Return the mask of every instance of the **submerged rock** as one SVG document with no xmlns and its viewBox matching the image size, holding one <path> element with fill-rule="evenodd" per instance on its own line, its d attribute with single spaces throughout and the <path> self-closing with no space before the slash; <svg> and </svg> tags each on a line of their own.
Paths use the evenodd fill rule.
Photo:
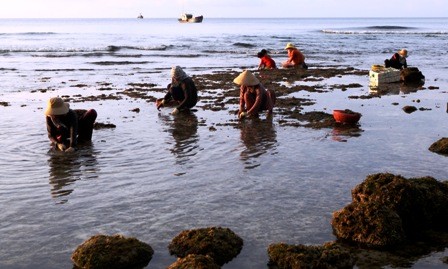
<svg viewBox="0 0 448 269">
<path fill-rule="evenodd" d="M 208 228 L 205 228 L 183 231 L 172 240 L 168 247 L 170 254 L 182 258 L 186 257 L 190 254 L 203 255 L 209 256 L 220 266 L 221 266 L 235 258 L 241 251 L 243 244 L 243 240 L 231 230 L 227 228 L 215 227 Z"/>
<path fill-rule="evenodd" d="M 132 237 L 128 238 L 118 234 L 113 236 L 101 235 L 96 235 L 87 240 L 77 247 L 77 248 L 70 257 L 74 264 L 74 268 L 93 269 L 116 269 L 131 268 L 136 269 L 146 267 L 152 258 L 154 252 L 151 246 Z"/>
<path fill-rule="evenodd" d="M 418 239 L 423 236 L 424 232 L 430 230 L 446 232 L 448 228 L 446 224 L 448 220 L 448 183 L 440 182 L 430 177 L 415 178 L 407 179 L 401 176 L 385 173 L 371 175 L 363 182 L 352 190 L 352 203 L 340 210 L 333 213 L 332 225 L 334 233 L 339 240 L 374 248 L 389 248 L 410 241 Z"/>
<path fill-rule="evenodd" d="M 414 106 L 405 106 L 401 109 L 403 109 L 403 111 L 409 114 L 416 111 L 418 109 Z"/>
<path fill-rule="evenodd" d="M 444 137 L 437 141 L 432 144 L 429 148 L 429 150 L 436 153 L 448 155 L 448 138 Z"/>
<path fill-rule="evenodd" d="M 336 269 L 343 268 L 353 268 L 355 262 L 354 258 L 347 249 L 341 247 L 334 242 L 330 243 L 327 243 L 322 246 L 290 245 L 283 243 L 270 244 L 267 251 L 269 256 L 269 268 L 288 269 L 292 269 L 307 268 L 311 269 L 316 268 Z"/>
<path fill-rule="evenodd" d="M 166 268 L 169 269 L 193 269 L 191 268 L 198 269 L 220 269 L 221 267 L 217 265 L 213 259 L 209 256 L 190 254 L 184 258 L 178 258 L 178 260 Z"/>
</svg>

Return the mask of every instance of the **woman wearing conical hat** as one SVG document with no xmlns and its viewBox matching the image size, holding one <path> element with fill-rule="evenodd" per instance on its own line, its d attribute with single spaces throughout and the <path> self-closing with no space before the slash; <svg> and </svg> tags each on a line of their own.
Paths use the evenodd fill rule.
<svg viewBox="0 0 448 269">
<path fill-rule="evenodd" d="M 266 90 L 264 86 L 260 82 L 250 71 L 246 70 L 233 80 L 235 84 L 240 85 L 240 98 L 238 115 L 240 119 L 246 117 L 258 117 L 259 113 L 264 110 L 267 110 L 268 114 L 271 114 L 276 101 L 275 94 L 272 90 Z"/>
<path fill-rule="evenodd" d="M 284 68 L 289 68 L 300 67 L 306 69 L 308 68 L 305 62 L 305 57 L 302 52 L 295 47 L 292 43 L 288 43 L 285 48 L 285 51 L 286 49 L 288 54 L 288 58 L 285 62 L 281 63 Z"/>
<path fill-rule="evenodd" d="M 97 117 L 97 112 L 93 109 L 86 110 L 84 109 L 77 109 L 73 110 L 69 108 L 69 104 L 59 97 L 54 97 L 49 100 L 45 112 L 48 137 L 56 149 L 67 152 L 75 151 L 75 148 L 79 142 L 86 141 L 90 141 L 92 137 L 93 127 L 95 121 Z"/>
</svg>

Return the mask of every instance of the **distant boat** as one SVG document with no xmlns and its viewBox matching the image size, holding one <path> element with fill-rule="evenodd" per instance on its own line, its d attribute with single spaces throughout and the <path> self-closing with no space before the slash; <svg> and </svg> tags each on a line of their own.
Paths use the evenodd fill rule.
<svg viewBox="0 0 448 269">
<path fill-rule="evenodd" d="M 194 17 L 192 16 L 194 15 L 185 13 L 180 16 L 182 17 L 178 19 L 179 22 L 184 23 L 201 23 L 203 19 L 203 15 Z"/>
<path fill-rule="evenodd" d="M 143 19 L 143 15 L 140 13 L 137 18 L 139 19 Z"/>
</svg>

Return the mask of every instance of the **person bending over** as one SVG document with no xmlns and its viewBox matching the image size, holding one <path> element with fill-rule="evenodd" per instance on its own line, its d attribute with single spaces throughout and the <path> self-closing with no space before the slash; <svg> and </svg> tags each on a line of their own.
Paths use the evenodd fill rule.
<svg viewBox="0 0 448 269">
<path fill-rule="evenodd" d="M 156 105 L 158 110 L 164 106 L 176 106 L 172 112 L 173 115 L 178 113 L 183 110 L 188 110 L 195 106 L 198 100 L 197 89 L 193 80 L 185 73 L 181 67 L 176 66 L 171 69 L 171 73 L 172 81 L 167 87 L 168 91 L 164 97 L 156 100 Z"/>
<path fill-rule="evenodd" d="M 386 59 L 385 62 L 385 66 L 386 68 L 390 67 L 401 70 L 401 69 L 406 68 L 407 68 L 407 61 L 406 59 L 408 55 L 408 53 L 406 49 L 403 49 L 398 52 L 393 54 L 393 55 L 390 59 Z"/>
<path fill-rule="evenodd" d="M 79 109 L 73 110 L 69 108 L 69 104 L 63 101 L 63 99 L 59 97 L 54 97 L 49 99 L 45 112 L 48 137 L 56 149 L 67 152 L 75 151 L 78 142 L 90 141 L 92 139 L 93 127 L 95 121 L 97 117 L 97 112 L 93 109 L 86 110 L 84 109 Z"/>
<path fill-rule="evenodd" d="M 234 79 L 234 83 L 241 86 L 240 87 L 239 108 L 238 115 L 240 119 L 247 117 L 258 117 L 260 111 L 267 110 L 269 116 L 272 112 L 276 100 L 275 93 L 270 90 L 266 90 L 264 86 L 260 82 L 250 71 L 246 70 Z"/>
<path fill-rule="evenodd" d="M 258 69 L 276 69 L 276 64 L 274 60 L 269 56 L 267 51 L 264 49 L 261 50 L 261 51 L 257 53 L 257 57 L 260 58 L 260 62 L 258 66 Z"/>
</svg>

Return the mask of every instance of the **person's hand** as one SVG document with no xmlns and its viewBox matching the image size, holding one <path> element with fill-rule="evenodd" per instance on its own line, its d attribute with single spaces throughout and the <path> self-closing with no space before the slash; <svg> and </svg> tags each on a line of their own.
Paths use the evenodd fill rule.
<svg viewBox="0 0 448 269">
<path fill-rule="evenodd" d="M 62 143 L 57 143 L 57 148 L 62 151 L 65 151 L 66 150 L 66 146 Z"/>
<path fill-rule="evenodd" d="M 238 117 L 240 118 L 238 119 L 242 119 L 246 117 L 247 116 L 247 112 L 241 112 Z"/>
<path fill-rule="evenodd" d="M 161 107 L 163 107 L 165 102 L 164 103 L 164 99 L 158 99 L 157 101 L 156 99 L 156 104 L 157 110 L 160 110 Z"/>
<path fill-rule="evenodd" d="M 176 108 L 175 107 L 171 113 L 173 115 L 175 115 L 179 113 L 179 109 Z"/>
<path fill-rule="evenodd" d="M 67 152 L 74 152 L 75 150 L 75 148 L 71 147 L 68 148 L 64 151 Z"/>
</svg>

